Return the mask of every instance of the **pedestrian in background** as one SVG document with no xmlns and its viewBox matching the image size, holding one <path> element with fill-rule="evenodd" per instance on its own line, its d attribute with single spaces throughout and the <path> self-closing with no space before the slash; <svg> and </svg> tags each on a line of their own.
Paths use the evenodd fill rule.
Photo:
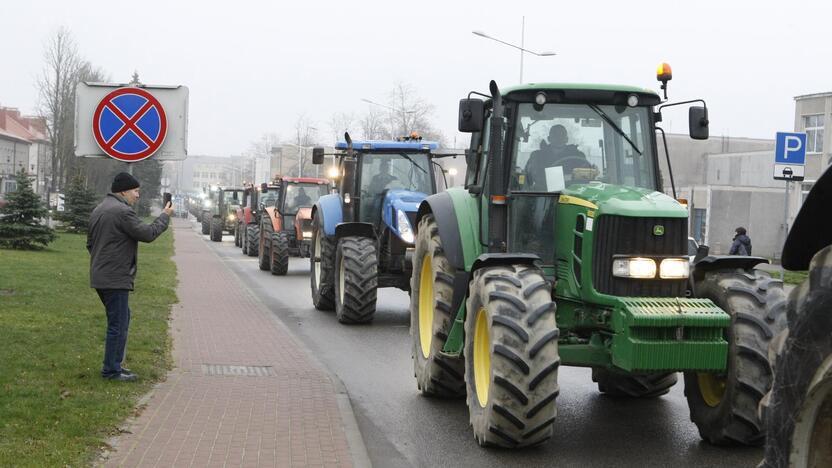
<svg viewBox="0 0 832 468">
<path fill-rule="evenodd" d="M 107 321 L 103 367 L 101 373 L 104 378 L 121 381 L 134 381 L 138 377 L 127 369 L 122 368 L 125 352 L 131 313 L 128 304 L 129 291 L 133 290 L 137 267 L 137 257 L 138 241 L 152 242 L 166 230 L 173 210 L 171 203 L 167 203 L 162 214 L 150 224 L 143 224 L 132 207 L 140 197 L 140 182 L 130 174 L 123 172 L 116 175 L 111 186 L 111 193 L 92 211 L 87 246 L 90 256 L 90 287 L 95 288 L 106 311 Z"/>
<path fill-rule="evenodd" d="M 752 249 L 751 241 L 747 234 L 745 227 L 739 227 L 735 229 L 736 235 L 734 236 L 732 245 L 729 252 L 729 255 L 733 255 L 750 256 Z"/>
</svg>

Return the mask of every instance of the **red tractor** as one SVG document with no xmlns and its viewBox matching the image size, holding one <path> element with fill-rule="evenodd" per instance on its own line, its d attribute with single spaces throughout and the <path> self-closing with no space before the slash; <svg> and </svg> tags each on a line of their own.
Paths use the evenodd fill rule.
<svg viewBox="0 0 832 468">
<path fill-rule="evenodd" d="M 304 178 L 282 177 L 277 179 L 275 185 L 261 188 L 261 198 L 276 191 L 276 197 L 272 198 L 273 203 L 263 205 L 265 215 L 261 216 L 259 227 L 259 266 L 262 271 L 270 270 L 273 275 L 285 275 L 288 270 L 288 256 L 309 257 L 312 230 L 311 209 L 320 197 L 330 193 L 332 186 L 331 180 L 320 178 Z"/>
<path fill-rule="evenodd" d="M 245 188 L 242 205 L 236 212 L 237 226 L 235 233 L 235 246 L 241 247 L 244 255 L 253 256 L 258 256 L 260 219 L 265 206 L 273 205 L 279 191 L 279 185 L 272 183 L 264 183 L 258 186 L 250 185 Z"/>
</svg>

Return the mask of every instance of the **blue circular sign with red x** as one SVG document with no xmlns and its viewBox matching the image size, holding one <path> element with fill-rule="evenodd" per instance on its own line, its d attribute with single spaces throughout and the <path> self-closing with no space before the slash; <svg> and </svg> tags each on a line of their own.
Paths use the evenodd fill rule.
<svg viewBox="0 0 832 468">
<path fill-rule="evenodd" d="M 93 133 L 98 144 L 105 154 L 124 162 L 137 162 L 152 156 L 161 146 L 165 139 L 167 128 L 167 120 L 163 107 L 153 95 L 144 89 L 131 87 L 118 89 L 106 95 L 97 106 L 93 118 Z"/>
</svg>

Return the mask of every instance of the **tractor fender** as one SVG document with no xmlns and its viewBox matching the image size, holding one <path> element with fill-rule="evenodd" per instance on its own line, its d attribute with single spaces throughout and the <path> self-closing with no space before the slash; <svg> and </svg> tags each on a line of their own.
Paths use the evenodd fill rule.
<svg viewBox="0 0 832 468">
<path fill-rule="evenodd" d="M 832 243 L 832 222 L 829 217 L 829 203 L 832 198 L 832 170 L 827 169 L 816 182 L 804 201 L 798 214 L 788 234 L 782 253 L 782 266 L 789 270 L 808 270 L 810 261 L 815 254 Z"/>
<path fill-rule="evenodd" d="M 478 256 L 483 253 L 483 247 L 480 237 L 480 210 L 479 199 L 471 195 L 467 190 L 460 188 L 452 188 L 430 196 L 420 205 L 416 220 L 416 229 L 421 218 L 428 213 L 432 213 L 437 222 L 445 251 L 452 266 L 463 271 L 470 271 L 472 265 Z"/>
<path fill-rule="evenodd" d="M 275 206 L 265 208 L 265 209 L 263 214 L 268 217 L 272 224 L 273 232 L 279 232 L 283 229 L 282 222 L 282 216 L 276 216 L 277 212 Z"/>
<path fill-rule="evenodd" d="M 367 237 L 376 240 L 376 233 L 373 224 L 361 222 L 347 222 L 345 223 L 339 223 L 335 229 L 335 237 L 339 239 L 344 237 L 355 236 Z"/>
<path fill-rule="evenodd" d="M 692 275 L 695 281 L 699 281 L 703 279 L 706 272 L 721 269 L 731 269 L 740 268 L 746 270 L 752 269 L 757 265 L 763 263 L 769 263 L 768 259 L 761 257 L 727 255 L 708 255 L 699 260 L 694 264 Z"/>
<path fill-rule="evenodd" d="M 340 194 L 330 194 L 320 197 L 312 210 L 312 218 L 319 218 L 322 222 L 325 235 L 329 237 L 335 236 L 336 226 L 341 223 L 343 218 L 342 203 Z"/>
<path fill-rule="evenodd" d="M 510 253 L 486 253 L 479 256 L 474 262 L 471 271 L 471 275 L 475 271 L 481 268 L 495 266 L 503 266 L 520 264 L 533 266 L 541 262 L 540 256 L 533 254 Z"/>
</svg>

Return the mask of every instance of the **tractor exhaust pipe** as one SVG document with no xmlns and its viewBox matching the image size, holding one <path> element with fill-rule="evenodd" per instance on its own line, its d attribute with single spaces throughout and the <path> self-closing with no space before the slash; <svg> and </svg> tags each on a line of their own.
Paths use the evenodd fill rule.
<svg viewBox="0 0 832 468">
<path fill-rule="evenodd" d="M 490 120 L 490 125 L 488 161 L 489 173 L 489 204 L 488 253 L 502 253 L 507 251 L 506 238 L 507 205 L 505 167 L 503 155 L 503 136 L 502 132 L 503 120 L 503 112 L 502 97 L 496 82 L 492 80 L 489 85 L 493 104 L 493 110 Z"/>
</svg>

